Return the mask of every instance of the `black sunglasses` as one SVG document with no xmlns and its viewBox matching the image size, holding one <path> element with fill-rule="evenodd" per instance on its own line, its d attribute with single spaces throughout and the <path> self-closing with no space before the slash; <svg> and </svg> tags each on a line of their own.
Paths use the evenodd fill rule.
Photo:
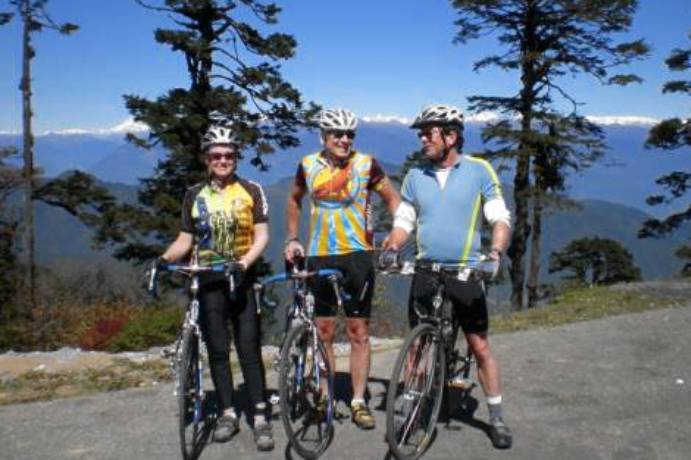
<svg viewBox="0 0 691 460">
<path fill-rule="evenodd" d="M 417 133 L 417 137 L 421 139 L 424 137 L 430 139 L 433 137 L 435 133 L 443 133 L 442 129 L 437 127 L 434 127 L 430 128 L 422 129 Z"/>
<path fill-rule="evenodd" d="M 345 134 L 349 139 L 354 139 L 355 137 L 355 133 L 354 131 L 346 130 L 330 130 L 326 132 L 328 133 L 327 134 L 331 135 L 338 139 L 342 138 Z"/>
</svg>

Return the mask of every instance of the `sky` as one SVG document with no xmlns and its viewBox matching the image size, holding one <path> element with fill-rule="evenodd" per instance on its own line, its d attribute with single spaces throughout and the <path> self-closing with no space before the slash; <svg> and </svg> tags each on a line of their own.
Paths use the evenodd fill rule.
<svg viewBox="0 0 691 460">
<path fill-rule="evenodd" d="M 466 109 L 468 96 L 475 94 L 510 95 L 517 89 L 517 75 L 493 69 L 473 73 L 472 62 L 501 50 L 491 36 L 463 45 L 453 45 L 455 13 L 448 0 L 278 0 L 283 10 L 277 25 L 262 29 L 293 34 L 298 43 L 296 57 L 282 64 L 283 76 L 302 91 L 303 97 L 328 107 L 346 107 L 361 116 L 381 116 L 414 117 L 424 105 L 431 103 L 450 103 Z M 77 128 L 93 130 L 117 126 L 129 117 L 122 98 L 123 94 L 134 94 L 154 99 L 174 87 L 187 87 L 185 63 L 182 56 L 155 42 L 153 36 L 154 28 L 171 25 L 167 16 L 142 8 L 133 0 L 49 0 L 49 10 L 56 21 L 77 23 L 81 29 L 71 36 L 62 36 L 50 30 L 36 35 L 35 44 L 37 55 L 33 65 L 35 133 Z M 604 87 L 588 76 L 567 77 L 561 82 L 583 105 L 579 112 L 588 115 L 663 118 L 671 116 L 689 116 L 691 110 L 685 97 L 661 94 L 662 84 L 675 76 L 664 67 L 664 60 L 674 47 L 689 47 L 688 35 L 691 31 L 691 0 L 642 0 L 630 34 L 621 38 L 645 38 L 653 48 L 650 58 L 629 68 L 644 78 L 644 84 L 625 87 Z M 18 87 L 21 71 L 21 27 L 16 19 L 0 30 L 0 132 L 18 132 L 21 128 L 21 97 Z M 0 11 L 7 10 L 7 0 L 0 0 Z"/>
</svg>

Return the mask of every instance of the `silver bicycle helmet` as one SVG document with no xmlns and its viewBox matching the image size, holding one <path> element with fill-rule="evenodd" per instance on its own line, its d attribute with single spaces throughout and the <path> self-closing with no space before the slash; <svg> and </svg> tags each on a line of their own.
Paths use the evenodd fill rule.
<svg viewBox="0 0 691 460">
<path fill-rule="evenodd" d="M 334 130 L 353 131 L 356 129 L 358 122 L 357 118 L 354 113 L 344 109 L 338 108 L 336 109 L 324 110 L 319 115 L 317 122 L 319 126 L 323 130 Z"/>
<path fill-rule="evenodd" d="M 237 137 L 232 132 L 230 128 L 222 126 L 211 126 L 204 135 L 201 141 L 201 146 L 202 150 L 206 150 L 210 146 L 218 144 L 231 144 L 236 145 L 239 143 Z"/>
<path fill-rule="evenodd" d="M 463 128 L 463 115 L 460 110 L 456 107 L 448 105 L 436 104 L 425 106 L 421 113 L 410 127 L 413 129 L 418 129 L 424 126 L 429 125 L 455 126 L 456 127 Z"/>
</svg>

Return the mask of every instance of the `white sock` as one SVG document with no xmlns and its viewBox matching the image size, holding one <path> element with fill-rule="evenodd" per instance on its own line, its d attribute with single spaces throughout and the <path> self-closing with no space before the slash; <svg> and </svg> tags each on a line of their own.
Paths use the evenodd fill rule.
<svg viewBox="0 0 691 460">
<path fill-rule="evenodd" d="M 237 415 L 233 407 L 224 410 L 223 415 L 224 416 L 229 416 L 235 418 L 237 418 Z"/>
<path fill-rule="evenodd" d="M 256 412 L 253 418 L 254 422 L 254 426 L 265 424 L 267 423 L 266 417 L 264 411 L 265 413 L 266 407 L 266 403 L 262 402 L 255 404 L 255 408 Z"/>
<path fill-rule="evenodd" d="M 503 403 L 502 402 L 502 396 L 500 395 L 496 395 L 498 396 L 488 396 L 487 399 L 487 403 L 491 405 L 495 405 Z"/>
<path fill-rule="evenodd" d="M 353 398 L 351 401 L 351 407 L 357 404 L 365 405 L 365 402 L 364 398 Z"/>
</svg>

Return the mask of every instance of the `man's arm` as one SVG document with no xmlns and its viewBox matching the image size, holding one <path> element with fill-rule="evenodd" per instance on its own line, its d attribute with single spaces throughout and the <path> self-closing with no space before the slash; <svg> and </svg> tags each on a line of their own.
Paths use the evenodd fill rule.
<svg viewBox="0 0 691 460">
<path fill-rule="evenodd" d="M 391 250 L 398 251 L 403 247 L 410 234 L 414 229 L 416 224 L 416 212 L 413 205 L 401 199 L 393 215 L 394 219 L 391 231 L 384 241 L 383 246 L 385 250 Z"/>
<path fill-rule="evenodd" d="M 389 212 L 392 217 L 395 216 L 396 211 L 401 201 L 400 195 L 390 181 L 386 180 L 385 184 L 381 188 L 376 191 L 382 199 L 386 205 Z"/>
<path fill-rule="evenodd" d="M 489 255 L 492 260 L 499 260 L 502 254 L 504 254 L 508 246 L 511 233 L 511 229 L 509 225 L 502 221 L 497 221 L 492 228 L 492 240 L 491 251 Z"/>
<path fill-rule="evenodd" d="M 288 195 L 286 206 L 286 244 L 284 250 L 284 257 L 292 263 L 293 255 L 296 251 L 303 257 L 305 252 L 298 239 L 298 230 L 302 204 L 302 200 L 306 192 L 306 188 L 300 184 L 294 183 Z"/>
</svg>

